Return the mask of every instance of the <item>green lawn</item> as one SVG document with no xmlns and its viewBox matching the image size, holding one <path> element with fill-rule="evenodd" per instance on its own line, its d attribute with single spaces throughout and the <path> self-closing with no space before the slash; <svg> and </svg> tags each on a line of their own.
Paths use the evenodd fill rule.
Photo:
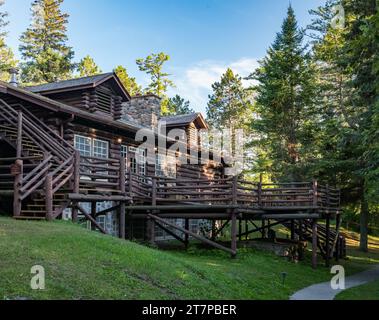
<svg viewBox="0 0 379 320">
<path fill-rule="evenodd" d="M 33 299 L 287 299 L 295 291 L 309 285 L 330 279 L 329 270 L 321 265 L 317 270 L 311 270 L 309 256 L 305 262 L 293 263 L 269 253 L 251 249 L 241 249 L 237 259 L 233 260 L 225 253 L 215 250 L 202 250 L 191 248 L 188 252 L 178 251 L 162 251 L 86 230 L 72 223 L 59 221 L 51 222 L 39 222 L 19 221 L 0 217 L 0 299 L 11 299 L 22 297 Z M 43 265 L 46 272 L 46 289 L 38 291 L 30 289 L 30 268 L 34 265 Z M 363 270 L 373 260 L 352 260 L 341 262 L 346 266 L 347 274 Z M 286 281 L 282 283 L 282 272 L 287 274 Z"/>
<path fill-rule="evenodd" d="M 335 299 L 338 300 L 379 300 L 379 280 L 378 280 L 366 284 L 348 289 L 337 295 Z"/>
</svg>

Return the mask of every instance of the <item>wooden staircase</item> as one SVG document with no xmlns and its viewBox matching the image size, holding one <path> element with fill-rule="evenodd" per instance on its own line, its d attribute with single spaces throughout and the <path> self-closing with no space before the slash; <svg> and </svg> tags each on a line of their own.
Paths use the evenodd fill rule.
<svg viewBox="0 0 379 320">
<path fill-rule="evenodd" d="M 59 217 L 69 205 L 67 195 L 73 191 L 73 178 L 75 157 L 76 153 L 73 147 L 58 135 L 49 127 L 20 105 L 12 106 L 0 99 L 0 138 L 15 150 L 16 158 L 0 159 L 2 163 L 0 168 L 4 170 L 0 182 L 2 194 L 14 193 L 13 216 L 17 219 L 53 219 Z M 8 172 L 5 170 L 9 167 Z"/>
<path fill-rule="evenodd" d="M 339 224 L 336 230 L 330 229 L 329 233 L 329 258 L 334 257 L 338 258 L 342 258 L 346 257 L 346 241 L 344 236 L 340 234 L 339 229 Z M 312 221 L 308 219 L 304 219 L 300 225 L 299 220 L 294 220 L 294 230 L 295 234 L 302 238 L 303 240 L 312 241 Z M 327 236 L 326 225 L 317 223 L 317 244 L 321 254 L 323 258 L 327 258 Z M 289 229 L 293 228 L 292 227 L 290 222 L 283 222 L 282 224 Z"/>
</svg>

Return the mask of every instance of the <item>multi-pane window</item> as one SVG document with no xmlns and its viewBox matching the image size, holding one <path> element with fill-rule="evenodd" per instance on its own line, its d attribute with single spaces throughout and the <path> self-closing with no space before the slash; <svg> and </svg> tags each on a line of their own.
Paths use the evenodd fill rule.
<svg viewBox="0 0 379 320">
<path fill-rule="evenodd" d="M 82 156 L 88 156 L 102 158 L 108 158 L 109 152 L 109 145 L 107 141 L 92 138 L 79 135 L 75 135 L 74 144 L 75 148 L 79 151 Z"/>
<path fill-rule="evenodd" d="M 121 155 L 121 157 L 125 158 L 126 159 L 127 159 L 128 151 L 128 146 L 124 145 L 121 145 L 121 151 L 120 149 Z"/>
<path fill-rule="evenodd" d="M 138 171 L 139 175 L 144 176 L 146 175 L 146 155 L 145 150 L 138 149 L 136 157 L 137 155 L 138 159 Z"/>
<path fill-rule="evenodd" d="M 161 154 L 157 154 L 156 157 L 155 175 L 159 177 L 163 177 L 176 178 L 176 161 L 175 157 L 171 156 L 166 156 Z"/>
<path fill-rule="evenodd" d="M 77 135 L 75 135 L 75 147 L 80 153 L 80 155 L 85 156 L 91 156 L 91 147 L 92 143 L 91 142 L 91 138 L 86 137 Z"/>
</svg>

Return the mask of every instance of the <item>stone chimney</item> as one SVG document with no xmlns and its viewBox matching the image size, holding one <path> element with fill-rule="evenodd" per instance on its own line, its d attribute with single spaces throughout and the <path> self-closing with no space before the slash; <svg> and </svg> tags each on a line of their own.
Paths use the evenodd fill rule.
<svg viewBox="0 0 379 320">
<path fill-rule="evenodd" d="M 161 104 L 161 100 L 158 96 L 151 94 L 145 95 L 132 97 L 130 101 L 123 103 L 122 112 L 122 117 L 120 121 L 134 122 L 145 127 L 152 128 L 157 128 L 158 122 L 159 117 L 160 119 Z"/>
<path fill-rule="evenodd" d="M 18 87 L 18 76 L 19 70 L 16 68 L 12 68 L 14 67 L 10 68 L 8 72 L 9 72 L 10 76 L 11 76 L 10 83 L 13 86 Z"/>
</svg>

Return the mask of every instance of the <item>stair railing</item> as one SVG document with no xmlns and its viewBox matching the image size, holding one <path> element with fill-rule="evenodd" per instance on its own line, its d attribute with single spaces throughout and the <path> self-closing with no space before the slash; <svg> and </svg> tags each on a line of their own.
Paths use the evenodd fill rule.
<svg viewBox="0 0 379 320">
<path fill-rule="evenodd" d="M 0 99 L 1 107 L 0 118 L 11 126 L 17 129 L 17 140 L 16 144 L 17 154 L 17 158 L 20 158 L 22 153 L 22 136 L 28 137 L 35 145 L 39 147 L 44 154 L 44 158 L 32 171 L 25 175 L 21 172 L 17 177 L 14 186 L 15 201 L 14 208 L 14 215 L 19 217 L 21 210 L 21 202 L 33 193 L 39 190 L 44 183 L 46 206 L 46 218 L 54 216 L 53 200 L 54 194 L 70 181 L 74 175 L 75 149 L 66 141 L 29 111 L 21 105 L 10 106 L 4 100 Z"/>
</svg>

